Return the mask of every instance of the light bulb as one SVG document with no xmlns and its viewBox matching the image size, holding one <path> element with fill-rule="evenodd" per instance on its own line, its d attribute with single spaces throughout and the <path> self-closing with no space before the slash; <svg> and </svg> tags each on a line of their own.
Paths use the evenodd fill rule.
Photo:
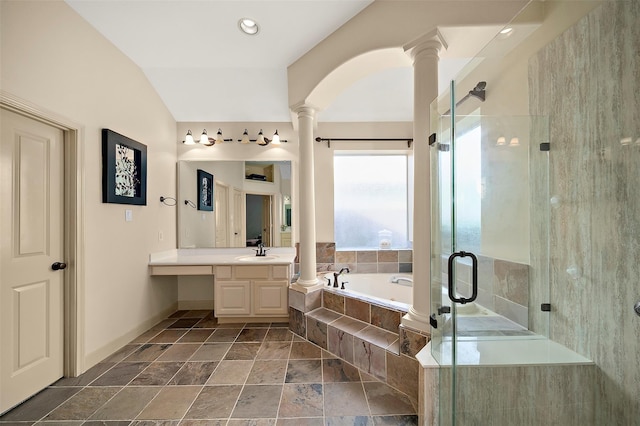
<svg viewBox="0 0 640 426">
<path fill-rule="evenodd" d="M 258 144 L 261 145 L 266 145 L 267 143 L 265 140 L 262 130 L 263 129 L 261 129 L 258 134 L 257 141 Z"/>
<path fill-rule="evenodd" d="M 223 135 L 220 128 L 218 131 L 216 137 L 215 143 L 223 143 L 224 141 Z"/>
<path fill-rule="evenodd" d="M 184 141 L 182 142 L 186 145 L 194 145 L 195 143 L 191 130 L 188 130 Z"/>
<path fill-rule="evenodd" d="M 517 137 L 515 137 L 511 139 L 509 145 L 512 146 L 518 146 L 520 145 L 519 140 Z"/>
<path fill-rule="evenodd" d="M 250 139 L 246 128 L 242 136 L 241 143 L 245 144 L 249 144 L 250 143 Z"/>
<path fill-rule="evenodd" d="M 200 137 L 199 143 L 205 145 L 210 145 L 206 129 L 204 129 Z"/>
<path fill-rule="evenodd" d="M 499 138 L 498 136 L 496 143 L 498 146 L 502 146 L 506 144 L 506 138 L 504 136 L 500 136 Z"/>
<path fill-rule="evenodd" d="M 271 143 L 274 144 L 279 145 L 281 143 L 279 134 L 277 128 L 274 134 Z"/>
</svg>

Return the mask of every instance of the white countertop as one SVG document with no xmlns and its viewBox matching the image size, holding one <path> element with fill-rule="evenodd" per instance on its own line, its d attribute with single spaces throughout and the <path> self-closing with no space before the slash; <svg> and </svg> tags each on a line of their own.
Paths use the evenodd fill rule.
<svg viewBox="0 0 640 426">
<path fill-rule="evenodd" d="M 265 248 L 267 251 L 265 257 L 256 256 L 254 248 L 227 248 L 177 249 L 154 253 L 149 254 L 149 266 L 170 266 L 193 265 L 252 265 L 265 264 L 269 265 L 288 264 L 293 263 L 296 255 L 295 248 L 286 247 L 270 248 Z"/>
</svg>

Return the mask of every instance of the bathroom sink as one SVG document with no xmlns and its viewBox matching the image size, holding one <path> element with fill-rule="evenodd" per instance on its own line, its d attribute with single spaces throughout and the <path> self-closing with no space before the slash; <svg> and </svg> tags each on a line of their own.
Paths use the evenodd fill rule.
<svg viewBox="0 0 640 426">
<path fill-rule="evenodd" d="M 272 255 L 261 256 L 251 255 L 244 255 L 246 256 L 242 256 L 236 257 L 236 260 L 240 261 L 251 262 L 266 262 L 275 260 L 279 258 L 278 256 Z"/>
</svg>

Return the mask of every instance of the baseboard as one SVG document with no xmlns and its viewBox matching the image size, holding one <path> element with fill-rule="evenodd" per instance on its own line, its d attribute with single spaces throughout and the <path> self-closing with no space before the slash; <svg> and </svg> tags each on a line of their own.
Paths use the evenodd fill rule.
<svg viewBox="0 0 640 426">
<path fill-rule="evenodd" d="M 140 324 L 132 330 L 100 348 L 85 356 L 84 363 L 85 371 L 86 371 L 106 358 L 161 321 L 165 319 L 179 309 L 177 301 L 156 315 Z"/>
<path fill-rule="evenodd" d="M 178 310 L 214 310 L 214 300 L 178 300 Z"/>
</svg>

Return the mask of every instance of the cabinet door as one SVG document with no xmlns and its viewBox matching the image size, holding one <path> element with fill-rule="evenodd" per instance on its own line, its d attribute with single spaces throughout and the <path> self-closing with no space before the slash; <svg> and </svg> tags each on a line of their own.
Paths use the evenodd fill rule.
<svg viewBox="0 0 640 426">
<path fill-rule="evenodd" d="M 248 281 L 215 281 L 215 288 L 214 305 L 216 316 L 227 315 L 251 315 L 251 283 Z"/>
<path fill-rule="evenodd" d="M 286 315 L 288 312 L 288 285 L 287 281 L 254 281 L 254 314 L 259 315 Z"/>
</svg>

